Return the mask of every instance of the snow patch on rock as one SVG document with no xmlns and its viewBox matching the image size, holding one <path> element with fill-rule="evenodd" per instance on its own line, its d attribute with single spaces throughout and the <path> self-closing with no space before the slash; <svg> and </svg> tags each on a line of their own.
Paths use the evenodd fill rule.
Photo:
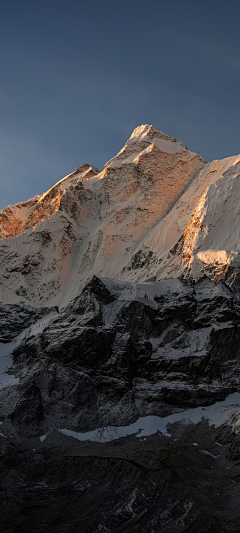
<svg viewBox="0 0 240 533">
<path fill-rule="evenodd" d="M 62 434 L 73 437 L 81 441 L 108 442 L 135 434 L 138 438 L 152 435 L 158 432 L 167 437 L 171 437 L 170 426 L 175 423 L 186 424 L 197 424 L 205 419 L 210 426 L 218 427 L 225 423 L 230 425 L 232 416 L 237 413 L 240 415 L 240 393 L 233 393 L 228 396 L 225 401 L 219 402 L 207 407 L 200 407 L 183 411 L 179 413 L 175 413 L 163 418 L 156 416 L 151 416 L 141 417 L 134 423 L 127 426 L 118 427 L 114 426 L 104 427 L 84 433 L 72 431 L 64 428 L 57 430 Z"/>
</svg>

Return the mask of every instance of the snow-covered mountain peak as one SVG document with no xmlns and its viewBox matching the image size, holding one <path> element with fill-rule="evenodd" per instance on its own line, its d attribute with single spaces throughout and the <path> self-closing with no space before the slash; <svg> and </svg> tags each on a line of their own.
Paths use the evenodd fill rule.
<svg viewBox="0 0 240 533">
<path fill-rule="evenodd" d="M 135 128 L 129 140 L 127 141 L 126 145 L 135 144 L 141 142 L 146 142 L 151 144 L 155 144 L 161 151 L 172 154 L 177 153 L 181 149 L 187 149 L 185 145 L 178 141 L 176 139 L 161 131 L 157 128 L 151 125 L 145 124 Z"/>
<path fill-rule="evenodd" d="M 97 169 L 85 164 L 61 180 L 43 195 L 14 206 L 9 206 L 0 213 L 0 221 L 2 236 L 0 247 L 1 266 L 0 281 L 0 299 L 4 302 L 17 302 L 22 301 L 36 306 L 43 305 L 65 305 L 80 292 L 86 283 L 94 275 L 130 280 L 145 280 L 156 275 L 156 268 L 165 249 L 165 244 L 161 251 L 151 244 L 150 240 L 157 227 L 179 199 L 188 185 L 206 164 L 201 157 L 187 150 L 185 146 L 152 126 L 147 125 L 137 128 L 120 152 L 104 166 L 103 171 L 99 173 Z"/>
<path fill-rule="evenodd" d="M 105 169 L 112 168 L 120 168 L 122 165 L 138 163 L 139 159 L 144 156 L 153 152 L 156 157 L 161 157 L 160 152 L 165 158 L 166 163 L 169 163 L 169 156 L 176 155 L 177 161 L 178 159 L 185 160 L 193 158 L 198 154 L 190 152 L 184 144 L 171 137 L 152 125 L 145 124 L 140 126 L 135 129 L 123 148 L 119 151 L 117 155 L 113 158 L 105 165 Z M 170 163 L 173 164 L 172 158 Z M 203 162 L 205 161 L 201 158 Z"/>
<path fill-rule="evenodd" d="M 199 155 L 187 150 L 185 145 L 150 125 L 143 125 L 136 128 L 120 152 L 105 165 L 102 172 L 86 163 L 58 182 L 44 194 L 14 206 L 9 206 L 0 212 L 1 241 L 0 246 L 0 301 L 7 303 L 25 302 L 34 306 L 64 306 L 77 295 L 94 275 L 134 282 L 143 282 L 170 278 L 185 277 L 197 280 L 206 275 L 215 281 L 223 280 L 233 288 L 238 286 L 240 239 L 239 226 L 240 199 L 238 183 L 240 178 L 240 156 L 235 156 L 207 164 Z"/>
</svg>

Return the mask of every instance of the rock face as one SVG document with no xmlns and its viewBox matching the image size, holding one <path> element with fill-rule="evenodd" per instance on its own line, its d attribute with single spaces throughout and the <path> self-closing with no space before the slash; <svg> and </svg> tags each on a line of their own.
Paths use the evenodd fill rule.
<svg viewBox="0 0 240 533">
<path fill-rule="evenodd" d="M 240 396 L 239 391 L 240 355 L 239 331 L 240 296 L 221 282 L 216 284 L 205 278 L 196 283 L 175 279 L 139 284 L 94 277 L 81 293 L 60 313 L 55 309 L 36 309 L 21 305 L 1 305 L 2 340 L 8 349 L 10 370 L 2 371 L 14 380 L 2 386 L 0 393 L 0 441 L 2 462 L 0 515 L 6 531 L 42 531 L 42 526 L 53 531 L 64 531 L 71 526 L 73 532 L 122 531 L 171 531 L 213 532 L 238 531 L 239 518 Z M 49 498 L 54 502 L 52 511 L 49 507 Z"/>
<path fill-rule="evenodd" d="M 49 326 L 36 336 L 32 335 L 24 336 L 13 350 L 14 370 L 17 376 L 19 366 L 28 365 L 23 380 L 24 390 L 29 391 L 29 406 L 36 401 L 31 399 L 33 393 L 32 382 L 41 393 L 43 418 L 41 425 L 36 423 L 37 435 L 48 433 L 50 426 L 66 427 L 77 432 L 87 432 L 100 427 L 129 425 L 140 417 L 155 415 L 163 417 L 175 412 L 175 408 L 190 408 L 213 403 L 238 390 L 240 371 L 240 352 L 238 327 L 240 316 L 240 298 L 220 283 L 216 285 L 205 279 L 194 285 L 176 280 L 169 280 L 144 284 L 137 284 L 95 277 L 85 288 L 81 294 L 59 314 L 55 314 Z M 24 436 L 27 429 L 19 423 L 19 430 Z"/>
<path fill-rule="evenodd" d="M 239 530 L 240 430 L 240 302 L 238 260 L 238 172 L 240 155 L 208 164 L 182 144 L 151 126 L 141 126 L 135 130 L 123 149 L 101 171 L 85 164 L 59 182 L 44 195 L 15 206 L 9 206 L 1 212 L 0 277 L 0 532 L 137 533 L 222 533 Z"/>
</svg>

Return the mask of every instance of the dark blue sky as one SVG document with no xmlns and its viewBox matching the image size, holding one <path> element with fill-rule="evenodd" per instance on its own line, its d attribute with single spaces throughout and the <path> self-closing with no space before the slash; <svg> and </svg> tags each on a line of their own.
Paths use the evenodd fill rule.
<svg viewBox="0 0 240 533">
<path fill-rule="evenodd" d="M 190 150 L 197 152 L 207 160 L 226 157 L 240 152 L 240 4 L 234 0 L 169 1 L 153 0 L 54 0 L 3 0 L 0 5 L 0 178 L 0 208 L 43 192 L 64 176 L 86 161 L 100 169 L 125 143 L 134 128 L 143 123 L 152 124 L 185 143 Z"/>
</svg>

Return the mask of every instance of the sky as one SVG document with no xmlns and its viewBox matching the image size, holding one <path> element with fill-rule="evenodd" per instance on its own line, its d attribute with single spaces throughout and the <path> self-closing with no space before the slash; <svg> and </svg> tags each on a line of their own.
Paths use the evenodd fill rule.
<svg viewBox="0 0 240 533">
<path fill-rule="evenodd" d="M 102 170 L 104 164 L 120 150 L 130 136 L 134 128 L 142 124 L 151 124 L 181 141 L 208 161 L 240 153 L 240 3 L 232 0 L 171 1 L 151 0 L 2 0 L 0 4 L 0 209 L 42 193 L 83 163 L 89 163 Z"/>
</svg>

